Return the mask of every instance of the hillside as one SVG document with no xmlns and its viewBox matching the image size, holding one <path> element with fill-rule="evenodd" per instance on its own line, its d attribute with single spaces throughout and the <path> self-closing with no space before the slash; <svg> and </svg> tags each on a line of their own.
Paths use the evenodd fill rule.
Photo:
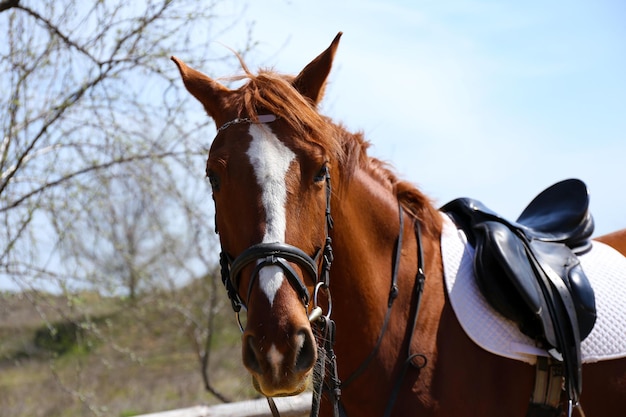
<svg viewBox="0 0 626 417">
<path fill-rule="evenodd" d="M 70 297 L 36 293 L 0 294 L 0 417 L 72 416 L 126 416 L 202 404 L 213 404 L 221 402 L 215 396 L 205 390 L 197 351 L 205 345 L 207 331 L 208 303 L 207 286 L 200 281 L 173 292 L 145 294 L 133 302 L 120 298 L 103 297 L 94 293 L 75 294 Z M 212 387 L 231 400 L 254 397 L 247 374 L 240 365 L 239 332 L 225 297 L 219 297 L 210 357 L 209 376 Z"/>
</svg>

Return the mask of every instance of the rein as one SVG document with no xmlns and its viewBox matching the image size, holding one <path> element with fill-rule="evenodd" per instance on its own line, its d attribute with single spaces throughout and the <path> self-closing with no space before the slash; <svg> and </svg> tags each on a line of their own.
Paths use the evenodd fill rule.
<svg viewBox="0 0 626 417">
<path fill-rule="evenodd" d="M 251 291 L 261 269 L 267 266 L 277 266 L 282 269 L 288 281 L 300 298 L 307 312 L 311 299 L 308 288 L 288 262 L 294 263 L 301 267 L 314 281 L 313 307 L 309 316 L 310 325 L 315 329 L 318 353 L 314 371 L 313 398 L 310 417 L 318 416 L 323 391 L 329 392 L 334 417 L 345 416 L 345 411 L 340 403 L 341 392 L 364 372 L 376 355 L 381 345 L 389 323 L 393 304 L 398 295 L 397 281 L 402 247 L 404 224 L 404 211 L 399 203 L 399 231 L 393 263 L 392 277 L 385 318 L 375 346 L 368 356 L 343 384 L 338 377 L 336 356 L 333 349 L 336 329 L 335 323 L 330 317 L 332 310 L 332 301 L 330 291 L 330 268 L 333 260 L 332 241 L 330 233 L 333 227 L 330 205 L 332 191 L 328 167 L 323 171 L 326 185 L 325 238 L 323 250 L 319 250 L 312 257 L 296 247 L 285 243 L 263 243 L 252 245 L 235 258 L 229 255 L 222 246 L 220 256 L 221 278 L 231 302 L 240 330 L 244 331 L 240 318 L 240 311 L 247 308 L 239 293 L 240 271 L 253 262 L 257 262 L 248 287 L 246 301 L 250 298 Z M 415 280 L 416 304 L 409 336 L 407 357 L 395 382 L 384 416 L 390 416 L 400 390 L 401 384 L 410 364 L 420 370 L 426 365 L 428 359 L 422 354 L 411 353 L 411 344 L 415 331 L 426 277 L 423 270 L 423 255 L 420 222 L 414 221 L 414 228 L 417 242 L 418 262 Z M 227 122 L 218 128 L 218 134 L 230 126 L 241 123 L 265 123 L 275 121 L 276 115 L 259 115 L 256 121 L 249 118 L 237 118 Z M 281 417 L 272 397 L 266 397 L 273 417 Z M 318 302 L 321 293 L 325 293 L 327 308 L 326 315 Z M 413 360 L 418 357 L 422 358 L 422 363 L 416 365 Z M 321 258 L 321 270 L 317 269 Z"/>
</svg>

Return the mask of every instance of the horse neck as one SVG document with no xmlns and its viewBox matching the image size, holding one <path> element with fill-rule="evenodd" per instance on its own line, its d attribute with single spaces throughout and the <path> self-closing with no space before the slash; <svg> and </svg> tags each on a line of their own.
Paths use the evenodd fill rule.
<svg viewBox="0 0 626 417">
<path fill-rule="evenodd" d="M 332 235 L 335 258 L 331 271 L 331 281 L 330 286 L 334 303 L 333 316 L 337 324 L 337 355 L 341 363 L 339 369 L 346 375 L 355 370 L 374 347 L 384 322 L 391 283 L 392 268 L 400 227 L 398 198 L 389 188 L 364 170 L 357 170 L 351 178 L 348 186 L 342 188 L 332 202 L 335 225 Z M 399 296 L 394 304 L 392 320 L 381 348 L 381 358 L 385 350 L 396 349 L 388 357 L 398 358 L 398 349 L 406 340 L 406 324 L 414 297 L 415 277 L 417 266 L 417 240 L 413 231 L 413 222 L 405 215 L 401 260 L 398 275 Z M 425 264 L 429 278 L 436 282 L 441 275 L 441 258 L 439 247 L 441 220 L 436 210 L 430 206 L 424 212 L 430 214 L 423 221 L 435 224 L 422 228 L 430 231 L 422 235 L 422 246 Z M 440 309 L 443 302 L 443 294 L 436 290 L 437 297 L 432 297 L 423 304 L 422 310 Z M 395 366 L 390 363 L 388 371 Z M 386 377 L 384 368 L 381 377 Z"/>
</svg>

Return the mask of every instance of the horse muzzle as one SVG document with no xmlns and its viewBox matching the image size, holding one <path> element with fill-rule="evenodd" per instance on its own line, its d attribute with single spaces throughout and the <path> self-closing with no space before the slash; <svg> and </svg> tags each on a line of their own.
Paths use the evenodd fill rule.
<svg viewBox="0 0 626 417">
<path fill-rule="evenodd" d="M 256 390 L 267 397 L 286 396 L 298 394 L 305 390 L 314 365 L 317 358 L 316 343 L 308 321 L 298 326 L 288 326 L 294 330 L 276 329 L 278 334 L 283 337 L 271 337 L 277 335 L 269 335 L 263 327 L 254 327 L 264 332 L 245 331 L 242 340 L 242 355 L 244 365 L 252 375 L 253 383 Z"/>
</svg>

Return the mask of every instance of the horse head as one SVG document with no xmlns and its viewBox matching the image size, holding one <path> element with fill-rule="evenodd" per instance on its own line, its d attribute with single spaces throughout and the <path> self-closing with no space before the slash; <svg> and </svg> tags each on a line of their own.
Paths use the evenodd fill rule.
<svg viewBox="0 0 626 417">
<path fill-rule="evenodd" d="M 212 187 L 217 229 L 222 249 L 221 261 L 223 278 L 235 309 L 246 308 L 247 318 L 242 337 L 243 363 L 252 375 L 255 388 L 266 396 L 292 395 L 305 389 L 317 356 L 316 344 L 309 318 L 313 309 L 312 296 L 320 279 L 325 250 L 328 246 L 330 187 L 329 176 L 339 151 L 338 143 L 332 139 L 332 128 L 317 111 L 340 38 L 340 32 L 328 48 L 294 77 L 263 70 L 255 76 L 242 64 L 247 82 L 238 89 L 230 89 L 172 56 L 188 91 L 201 102 L 210 117 L 215 121 L 217 133 L 209 152 L 206 173 Z"/>
</svg>

